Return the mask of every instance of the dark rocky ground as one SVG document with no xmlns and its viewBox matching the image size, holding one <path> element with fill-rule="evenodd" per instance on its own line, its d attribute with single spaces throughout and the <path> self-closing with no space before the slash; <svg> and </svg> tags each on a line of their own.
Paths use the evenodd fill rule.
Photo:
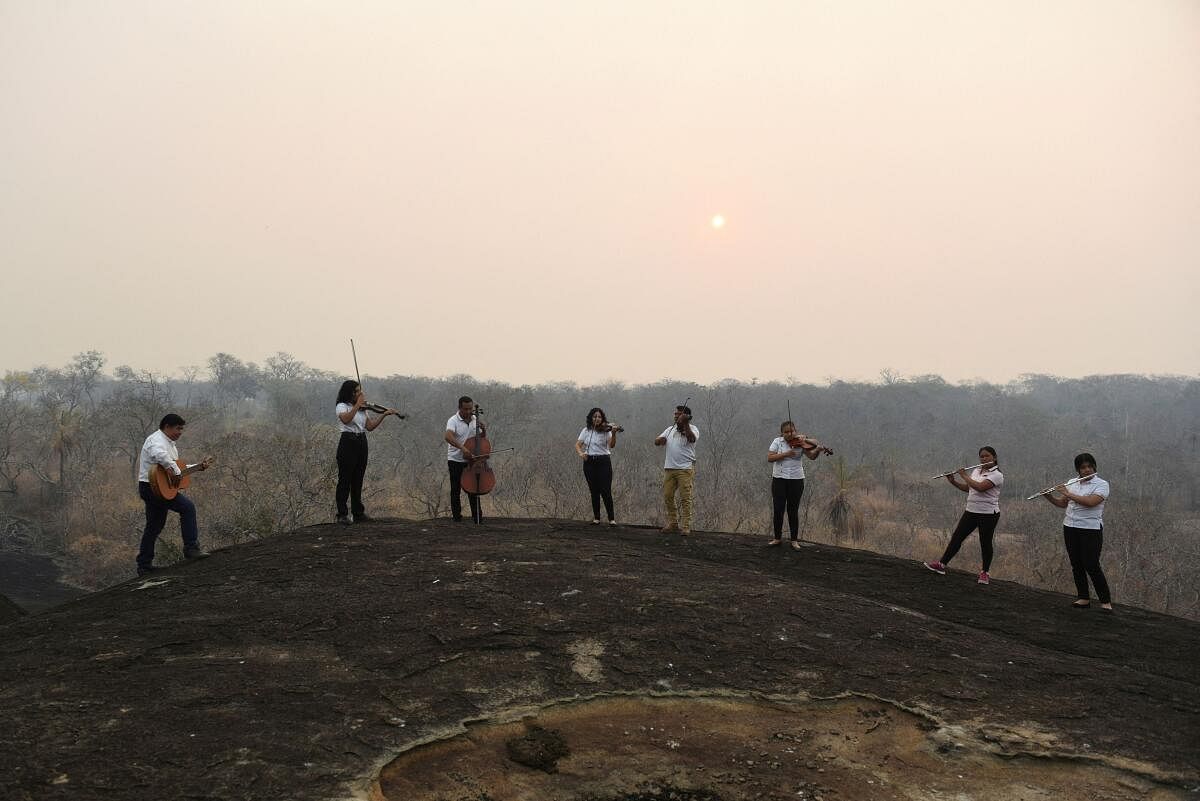
<svg viewBox="0 0 1200 801">
<path fill-rule="evenodd" d="M 950 785 L 998 760 L 1024 769 L 1029 795 L 973 793 L 968 798 L 1051 797 L 1032 776 L 1047 765 L 1061 765 L 1071 783 L 1094 779 L 1109 789 L 1088 792 L 1095 798 L 1200 798 L 1200 624 L 1121 606 L 1114 615 L 1071 609 L 1070 597 L 999 581 L 981 588 L 964 572 L 938 577 L 915 563 L 829 546 L 764 549 L 764 540 L 723 534 L 663 535 L 645 528 L 602 528 L 566 521 L 496 520 L 479 527 L 442 521 L 314 527 L 246 545 L 6 623 L 0 637 L 0 799 L 323 799 L 405 797 L 405 760 L 444 747 L 457 768 L 421 768 L 450 782 L 431 798 L 703 799 L 952 797 Z M 547 770 L 509 761 L 492 784 L 467 774 L 462 734 L 533 716 L 571 749 Z M 709 707 L 591 710 L 590 727 L 637 740 L 636 717 L 706 735 L 670 741 L 679 761 L 657 741 L 620 740 L 631 761 L 600 784 L 605 748 L 573 730 L 561 711 L 584 698 L 644 704 L 701 699 Z M 767 758 L 733 752 L 750 740 L 755 719 L 779 749 Z M 541 795 L 507 785 L 528 773 L 559 782 Z M 511 732 L 500 738 L 499 754 L 519 749 Z M 896 762 L 912 768 L 902 781 Z"/>
</svg>

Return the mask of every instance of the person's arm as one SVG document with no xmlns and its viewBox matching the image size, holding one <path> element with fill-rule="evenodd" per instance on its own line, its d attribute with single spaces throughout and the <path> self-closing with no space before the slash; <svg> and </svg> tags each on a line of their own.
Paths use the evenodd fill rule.
<svg viewBox="0 0 1200 801">
<path fill-rule="evenodd" d="M 576 453 L 583 459 L 586 460 L 587 456 L 584 446 L 583 440 L 577 439 L 575 446 Z"/>
<path fill-rule="evenodd" d="M 609 437 L 608 446 L 610 449 L 616 446 L 617 438 L 617 431 L 614 427 L 609 433 Z"/>
<path fill-rule="evenodd" d="M 769 448 L 767 459 L 768 463 L 772 463 L 790 458 L 796 455 L 795 451 L 790 449 L 779 451 L 775 450 L 774 441 Z"/>
<path fill-rule="evenodd" d="M 379 426 L 388 415 L 395 414 L 393 410 L 388 410 L 388 411 L 376 417 L 367 416 L 365 427 L 367 431 L 372 431 Z"/>
<path fill-rule="evenodd" d="M 337 415 L 341 422 L 348 425 L 352 422 L 355 416 L 361 409 L 365 401 L 365 396 L 360 390 L 356 395 L 355 400 L 350 409 Z"/>
<path fill-rule="evenodd" d="M 993 488 L 994 484 L 990 479 L 983 478 L 977 481 L 972 478 L 968 472 L 963 468 L 958 471 L 958 474 L 967 486 L 979 492 L 984 492 Z"/>
<path fill-rule="evenodd" d="M 178 477 L 182 475 L 181 471 L 175 460 L 160 439 L 156 438 L 151 444 L 148 454 L 152 463 L 164 467 L 171 476 Z"/>
<path fill-rule="evenodd" d="M 461 444 L 457 441 L 455 432 L 451 429 L 447 429 L 444 436 L 445 441 L 454 448 L 459 449 L 468 460 L 472 457 L 471 451 L 467 445 L 467 441 L 471 438 L 469 437 Z"/>
<path fill-rule="evenodd" d="M 667 440 L 667 435 L 669 432 L 669 428 L 654 440 L 654 446 L 662 446 L 666 444 Z"/>
<path fill-rule="evenodd" d="M 962 492 L 968 492 L 969 488 L 966 484 L 960 482 L 955 474 L 950 474 L 945 477 L 949 483 Z"/>
<path fill-rule="evenodd" d="M 1063 487 L 1058 489 L 1065 497 L 1063 503 L 1064 508 L 1067 501 L 1074 501 L 1080 505 L 1089 508 L 1097 506 L 1105 500 L 1104 496 L 1098 494 L 1080 495 L 1076 495 Z"/>
<path fill-rule="evenodd" d="M 686 429 L 683 433 L 688 442 L 694 444 L 698 438 L 698 433 L 690 424 L 690 418 L 687 419 L 689 420 Z"/>
<path fill-rule="evenodd" d="M 1049 493 L 1043 496 L 1042 496 L 1054 506 L 1065 509 L 1068 505 L 1068 498 L 1064 497 L 1056 497 L 1054 493 Z M 1055 488 L 1057 492 L 1060 492 L 1066 494 L 1065 486 L 1061 485 Z"/>
</svg>

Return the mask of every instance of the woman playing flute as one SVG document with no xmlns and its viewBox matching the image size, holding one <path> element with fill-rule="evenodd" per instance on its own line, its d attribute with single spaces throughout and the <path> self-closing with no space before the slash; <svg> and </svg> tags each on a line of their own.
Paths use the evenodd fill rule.
<svg viewBox="0 0 1200 801">
<path fill-rule="evenodd" d="M 1100 564 L 1103 541 L 1103 508 L 1110 491 L 1108 482 L 1096 475 L 1096 460 L 1091 454 L 1086 452 L 1075 456 L 1074 465 L 1080 480 L 1071 483 L 1070 489 L 1065 483 L 1055 487 L 1054 491 L 1043 496 L 1052 504 L 1066 510 L 1063 525 L 1064 542 L 1072 570 L 1078 598 L 1072 603 L 1075 608 L 1088 608 L 1091 604 L 1088 581 L 1089 577 L 1098 597 L 1102 610 L 1113 612 L 1109 587 Z"/>
<path fill-rule="evenodd" d="M 983 446 L 978 453 L 981 464 L 968 472 L 967 467 L 945 476 L 948 482 L 961 491 L 968 494 L 965 509 L 940 560 L 922 563 L 929 569 L 944 576 L 948 564 L 958 552 L 963 543 L 972 532 L 978 529 L 981 554 L 981 569 L 976 583 L 987 585 L 990 580 L 989 572 L 993 556 L 993 536 L 1000 517 L 999 504 L 1000 489 L 1005 479 L 999 468 L 996 450 L 990 446 Z"/>
</svg>

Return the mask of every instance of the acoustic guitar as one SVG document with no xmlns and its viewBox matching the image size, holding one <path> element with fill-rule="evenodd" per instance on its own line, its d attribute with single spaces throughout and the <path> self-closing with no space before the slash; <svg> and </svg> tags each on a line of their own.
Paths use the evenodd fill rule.
<svg viewBox="0 0 1200 801">
<path fill-rule="evenodd" d="M 148 477 L 151 490 L 156 497 L 168 501 L 174 499 L 180 491 L 190 486 L 190 474 L 204 470 L 215 461 L 214 457 L 209 457 L 199 463 L 188 465 L 182 460 L 175 461 L 181 471 L 181 475 L 177 478 L 161 465 L 155 465 Z"/>
</svg>

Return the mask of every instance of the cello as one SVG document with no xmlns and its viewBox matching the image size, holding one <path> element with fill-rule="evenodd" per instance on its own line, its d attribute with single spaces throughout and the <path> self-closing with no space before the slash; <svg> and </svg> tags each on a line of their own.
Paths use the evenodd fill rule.
<svg viewBox="0 0 1200 801">
<path fill-rule="evenodd" d="M 470 440 L 472 444 L 467 466 L 462 473 L 461 482 L 462 489 L 470 495 L 482 495 L 490 493 L 495 488 L 495 476 L 487 460 L 492 453 L 492 446 L 486 435 L 486 427 L 481 419 L 482 408 L 476 403 L 473 410 L 476 421 L 476 433 Z"/>
</svg>

